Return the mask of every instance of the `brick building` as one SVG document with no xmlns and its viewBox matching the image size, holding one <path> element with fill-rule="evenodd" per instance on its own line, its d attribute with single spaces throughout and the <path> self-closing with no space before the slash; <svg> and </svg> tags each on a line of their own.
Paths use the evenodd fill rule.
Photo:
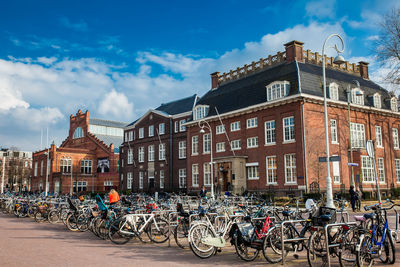
<svg viewBox="0 0 400 267">
<path fill-rule="evenodd" d="M 22 151 L 17 150 L 19 149 L 1 149 L 0 152 L 0 181 L 3 185 L 4 190 L 18 191 L 22 191 L 29 190 L 29 184 L 32 167 L 32 152 Z"/>
<path fill-rule="evenodd" d="M 198 97 L 194 95 L 189 97 L 164 104 L 153 110 L 150 110 L 140 118 L 130 124 L 124 129 L 125 135 L 124 142 L 120 149 L 121 151 L 121 161 L 120 176 L 122 183 L 121 189 L 135 192 L 174 191 L 186 191 L 186 128 L 183 124 L 191 117 L 192 111 Z"/>
<path fill-rule="evenodd" d="M 69 135 L 58 148 L 53 143 L 50 148 L 33 153 L 32 191 L 46 191 L 46 177 L 48 174 L 48 192 L 71 193 L 69 192 L 104 191 L 119 187 L 118 169 L 119 161 L 119 146 L 123 140 L 123 128 L 126 124 L 125 123 L 89 118 L 89 111 L 83 113 L 80 109 L 74 116 L 70 115 L 70 124 Z"/>
<path fill-rule="evenodd" d="M 326 187 L 326 163 L 319 163 L 319 157 L 326 157 L 325 146 L 322 69 L 322 58 L 320 54 L 303 49 L 303 42 L 293 41 L 285 44 L 285 51 L 223 74 L 215 73 L 211 74 L 211 89 L 196 104 L 193 110 L 193 119 L 185 124 L 187 128 L 187 174 L 189 191 L 198 191 L 203 184 L 210 189 L 212 172 L 216 191 L 232 190 L 237 194 L 245 190 L 254 191 L 273 192 L 279 195 L 293 195 L 318 189 L 324 191 Z M 351 132 L 353 163 L 359 164 L 354 169 L 354 179 L 364 191 L 373 191 L 375 187 L 372 161 L 367 155 L 365 148 L 365 141 L 371 139 L 375 141 L 376 153 L 376 166 L 381 184 L 381 189 L 386 192 L 400 183 L 400 155 L 399 140 L 400 114 L 398 110 L 396 97 L 370 80 L 368 74 L 368 63 L 360 62 L 356 65 L 348 62 L 339 65 L 333 64 L 333 58 L 327 57 L 326 62 L 330 155 L 340 156 L 340 161 L 330 162 L 332 175 L 334 192 L 343 189 L 348 190 L 351 182 L 350 159 L 350 132 Z M 211 132 L 207 129 L 202 132 L 198 121 L 205 121 L 211 126 Z M 211 153 L 213 157 L 213 165 L 210 167 Z M 348 112 L 350 106 L 350 124 Z"/>
</svg>

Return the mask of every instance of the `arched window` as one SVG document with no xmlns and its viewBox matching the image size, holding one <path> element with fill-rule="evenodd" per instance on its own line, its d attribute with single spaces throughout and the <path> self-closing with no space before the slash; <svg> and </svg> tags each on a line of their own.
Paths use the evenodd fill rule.
<svg viewBox="0 0 400 267">
<path fill-rule="evenodd" d="M 203 118 L 207 116 L 208 115 L 209 107 L 210 106 L 204 105 L 199 105 L 194 108 L 194 110 L 193 114 L 194 120 L 198 120 Z"/>
<path fill-rule="evenodd" d="M 330 99 L 335 100 L 339 100 L 339 98 L 338 85 L 335 83 L 330 83 L 329 87 L 329 91 Z"/>
<path fill-rule="evenodd" d="M 396 97 L 392 97 L 391 100 L 391 110 L 397 112 L 398 112 L 398 108 L 397 99 Z"/>
<path fill-rule="evenodd" d="M 285 97 L 286 96 L 289 94 L 290 88 L 290 83 L 287 81 L 277 81 L 270 84 L 266 87 L 267 95 L 267 101 L 270 101 Z"/>
<path fill-rule="evenodd" d="M 373 97 L 373 104 L 375 108 L 381 108 L 381 95 L 379 93 L 375 93 Z"/>
<path fill-rule="evenodd" d="M 84 137 L 83 131 L 81 127 L 77 127 L 75 130 L 73 137 L 75 139 Z"/>
<path fill-rule="evenodd" d="M 358 88 L 355 88 L 351 90 L 352 99 L 352 103 L 355 104 L 360 105 L 364 105 L 364 96 L 363 91 Z"/>
</svg>

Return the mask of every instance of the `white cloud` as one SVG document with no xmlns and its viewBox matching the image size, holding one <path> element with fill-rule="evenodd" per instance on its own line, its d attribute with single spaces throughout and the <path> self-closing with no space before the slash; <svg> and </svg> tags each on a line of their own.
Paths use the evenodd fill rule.
<svg viewBox="0 0 400 267">
<path fill-rule="evenodd" d="M 55 57 L 39 57 L 37 60 L 38 62 L 48 66 L 53 64 L 53 63 L 57 61 L 57 58 Z"/>
<path fill-rule="evenodd" d="M 334 0 L 326 0 L 322 1 L 312 1 L 307 3 L 306 6 L 306 14 L 311 17 L 323 18 L 327 17 L 328 18 L 334 18 L 336 12 L 335 9 L 336 1 Z"/>
<path fill-rule="evenodd" d="M 128 101 L 128 99 L 125 94 L 116 92 L 114 88 L 112 91 L 105 95 L 103 99 L 100 103 L 98 110 L 99 113 L 103 115 L 107 115 L 111 114 L 115 117 L 120 119 L 121 120 L 127 120 L 132 118 L 133 112 L 133 104 Z"/>
</svg>

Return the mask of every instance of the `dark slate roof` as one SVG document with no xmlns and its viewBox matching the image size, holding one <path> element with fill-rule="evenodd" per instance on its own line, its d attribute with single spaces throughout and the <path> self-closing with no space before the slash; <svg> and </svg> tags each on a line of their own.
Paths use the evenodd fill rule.
<svg viewBox="0 0 400 267">
<path fill-rule="evenodd" d="M 96 134 L 96 137 L 102 141 L 107 145 L 109 146 L 111 143 L 115 145 L 114 146 L 115 148 L 120 146 L 123 142 L 123 137 L 113 136 L 102 135 Z"/>
<path fill-rule="evenodd" d="M 126 126 L 126 127 L 134 125 L 139 119 L 136 120 L 131 123 L 127 125 Z"/>
<path fill-rule="evenodd" d="M 109 127 L 124 128 L 126 125 L 126 123 L 114 121 L 106 120 L 101 119 L 89 118 L 89 124 L 93 125 L 97 125 Z"/>
<path fill-rule="evenodd" d="M 388 91 L 371 81 L 364 79 L 358 75 L 354 75 L 349 73 L 328 68 L 326 68 L 326 85 L 328 89 L 331 82 L 336 82 L 339 86 L 339 101 L 347 101 L 347 95 L 346 91 L 349 84 L 351 89 L 356 87 L 354 80 L 359 81 L 361 89 L 364 93 L 364 106 L 373 106 L 373 94 L 377 92 L 381 94 L 382 109 L 390 109 L 390 99 L 391 97 Z M 305 93 L 317 96 L 323 97 L 322 76 L 322 66 L 306 63 L 299 63 L 301 81 L 302 93 Z"/>
<path fill-rule="evenodd" d="M 209 105 L 209 111 L 208 116 L 216 115 L 215 107 L 217 107 L 219 113 L 221 114 L 261 103 L 266 102 L 267 98 L 266 93 L 266 86 L 271 83 L 278 80 L 286 80 L 290 82 L 290 89 L 289 96 L 298 93 L 298 80 L 295 62 L 287 64 L 285 63 L 268 68 L 259 72 L 231 82 L 221 85 L 216 89 L 208 91 L 197 103 L 197 105 Z"/>
<path fill-rule="evenodd" d="M 192 111 L 194 105 L 196 100 L 197 96 L 196 94 L 192 95 L 192 96 L 174 101 L 167 103 L 163 104 L 155 109 L 155 110 L 166 113 L 166 114 L 170 115 L 174 115 L 190 111 Z"/>
</svg>

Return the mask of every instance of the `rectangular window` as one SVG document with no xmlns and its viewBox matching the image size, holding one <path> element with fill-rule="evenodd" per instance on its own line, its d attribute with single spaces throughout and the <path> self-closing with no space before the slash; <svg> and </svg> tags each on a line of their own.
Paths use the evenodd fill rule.
<svg viewBox="0 0 400 267">
<path fill-rule="evenodd" d="M 230 124 L 230 128 L 231 132 L 240 130 L 240 121 L 236 121 L 238 122 L 234 122 Z"/>
<path fill-rule="evenodd" d="M 154 136 L 154 125 L 150 125 L 148 129 L 148 136 L 150 137 Z"/>
<path fill-rule="evenodd" d="M 392 128 L 392 132 L 393 142 L 394 149 L 399 149 L 399 144 L 398 129 L 396 128 Z"/>
<path fill-rule="evenodd" d="M 204 185 L 206 186 L 210 186 L 211 184 L 211 167 L 210 163 L 204 163 L 203 167 L 204 177 Z"/>
<path fill-rule="evenodd" d="M 241 140 L 239 139 L 240 140 L 235 140 L 231 141 L 231 146 L 232 150 L 240 150 L 241 148 Z"/>
<path fill-rule="evenodd" d="M 165 160 L 166 155 L 165 151 L 166 152 L 165 148 L 165 144 L 163 143 L 164 144 L 159 144 L 159 160 Z"/>
<path fill-rule="evenodd" d="M 62 158 L 61 157 L 60 164 L 60 172 L 64 174 L 69 173 L 71 173 L 72 165 L 72 159 Z"/>
<path fill-rule="evenodd" d="M 362 170 L 362 181 L 366 183 L 374 182 L 374 168 L 372 158 L 371 158 L 368 156 L 361 156 L 361 160 L 362 166 L 361 164 Z"/>
<path fill-rule="evenodd" d="M 179 188 L 186 188 L 186 169 L 179 169 Z"/>
<path fill-rule="evenodd" d="M 39 162 L 35 161 L 34 168 L 34 176 L 37 176 L 38 172 L 38 163 Z"/>
<path fill-rule="evenodd" d="M 127 175 L 127 189 L 132 189 L 132 185 L 133 179 L 132 172 L 128 172 Z"/>
<path fill-rule="evenodd" d="M 247 128 L 254 128 L 258 126 L 257 117 L 254 118 L 248 119 L 247 120 L 247 124 L 246 122 Z"/>
<path fill-rule="evenodd" d="M 258 147 L 258 137 L 250 137 L 252 138 L 248 138 L 247 141 L 247 148 L 254 148 Z"/>
<path fill-rule="evenodd" d="M 225 142 L 219 142 L 221 143 L 217 143 L 216 146 L 216 152 L 224 152 L 225 150 Z"/>
<path fill-rule="evenodd" d="M 178 153 L 179 159 L 183 159 L 186 158 L 186 141 L 180 141 L 179 144 L 179 149 Z"/>
<path fill-rule="evenodd" d="M 399 183 L 400 183 L 400 159 L 395 159 L 395 164 L 396 178 L 396 182 Z"/>
<path fill-rule="evenodd" d="M 176 134 L 179 130 L 179 123 L 180 122 L 176 121 L 174 123 L 174 131 Z"/>
<path fill-rule="evenodd" d="M 277 167 L 276 156 L 269 156 L 267 157 L 266 158 L 267 176 L 267 184 L 277 184 Z"/>
<path fill-rule="evenodd" d="M 138 156 L 138 161 L 140 162 L 144 162 L 145 154 L 144 147 L 139 147 Z"/>
<path fill-rule="evenodd" d="M 139 189 L 143 189 L 144 174 L 143 170 L 142 172 L 141 170 L 139 173 Z"/>
<path fill-rule="evenodd" d="M 161 189 L 164 188 L 165 183 L 164 170 L 160 170 L 159 175 L 160 173 L 160 187 Z"/>
<path fill-rule="evenodd" d="M 77 182 L 73 182 L 73 192 L 78 192 L 87 191 L 87 182 L 85 181 L 78 181 L 78 184 Z"/>
<path fill-rule="evenodd" d="M 91 174 L 92 172 L 92 160 L 81 160 L 81 173 L 84 174 Z"/>
<path fill-rule="evenodd" d="M 247 174 L 248 180 L 254 180 L 259 179 L 259 175 L 258 166 L 248 166 L 247 169 Z"/>
<path fill-rule="evenodd" d="M 286 81 L 282 81 L 284 82 L 277 82 L 272 84 L 267 87 L 267 101 L 271 101 L 274 100 L 287 96 L 289 92 L 290 88 L 290 83 Z"/>
<path fill-rule="evenodd" d="M 216 134 L 223 134 L 225 132 L 225 128 L 224 125 L 217 125 L 216 128 Z"/>
<path fill-rule="evenodd" d="M 296 170 L 296 155 L 294 154 L 286 154 L 285 156 L 284 154 L 285 164 L 285 183 L 295 183 L 297 182 L 297 178 L 296 175 L 297 175 Z"/>
<path fill-rule="evenodd" d="M 352 147 L 355 148 L 364 148 L 365 146 L 365 133 L 364 126 L 363 124 L 355 123 L 351 123 L 351 135 Z"/>
<path fill-rule="evenodd" d="M 283 119 L 284 142 L 288 142 L 295 141 L 295 134 L 294 121 L 294 117 L 292 116 Z"/>
<path fill-rule="evenodd" d="M 382 130 L 380 126 L 375 126 L 376 142 L 377 147 L 383 147 L 382 138 Z"/>
<path fill-rule="evenodd" d="M 140 139 L 144 138 L 144 128 L 139 128 L 139 139 Z"/>
<path fill-rule="evenodd" d="M 204 134 L 203 137 L 203 154 L 208 153 L 212 152 L 211 151 L 211 135 L 209 134 Z"/>
<path fill-rule="evenodd" d="M 192 186 L 194 187 L 198 187 L 199 185 L 199 171 L 198 164 L 193 164 L 192 167 Z"/>
<path fill-rule="evenodd" d="M 150 162 L 154 161 L 154 145 L 149 145 L 148 148 L 148 161 Z"/>
<path fill-rule="evenodd" d="M 340 166 L 338 161 L 333 161 L 335 162 L 332 162 L 333 175 L 333 179 L 334 183 L 340 183 Z M 334 156 L 336 155 L 331 155 Z"/>
<path fill-rule="evenodd" d="M 186 122 L 185 118 L 184 120 L 180 120 L 179 124 L 180 130 L 180 132 L 182 132 L 186 131 L 186 126 L 182 125 Z"/>
<path fill-rule="evenodd" d="M 198 153 L 198 136 L 192 136 L 192 155 L 197 155 Z"/>
<path fill-rule="evenodd" d="M 330 120 L 331 134 L 331 143 L 334 144 L 338 144 L 338 137 L 337 132 L 338 134 L 337 127 L 337 121 L 332 119 Z"/>
<path fill-rule="evenodd" d="M 124 159 L 121 159 L 121 167 L 124 167 Z"/>
<path fill-rule="evenodd" d="M 127 142 L 128 140 L 128 132 L 125 132 L 125 134 L 124 141 Z"/>
<path fill-rule="evenodd" d="M 127 140 L 132 141 L 133 141 L 133 135 L 134 131 L 129 131 L 129 139 Z"/>
<path fill-rule="evenodd" d="M 265 144 L 274 144 L 276 143 L 275 128 L 275 122 L 276 121 L 273 120 L 265 122 Z"/>
<path fill-rule="evenodd" d="M 165 123 L 160 123 L 159 126 L 159 135 L 161 135 L 165 134 Z"/>
<path fill-rule="evenodd" d="M 384 158 L 378 158 L 378 173 L 379 181 L 384 183 L 385 181 L 385 173 L 384 162 Z"/>
<path fill-rule="evenodd" d="M 133 164 L 133 149 L 128 149 L 128 153 L 127 164 Z"/>
<path fill-rule="evenodd" d="M 41 161 L 40 175 L 41 176 L 43 176 L 44 162 L 44 160 Z"/>
</svg>

